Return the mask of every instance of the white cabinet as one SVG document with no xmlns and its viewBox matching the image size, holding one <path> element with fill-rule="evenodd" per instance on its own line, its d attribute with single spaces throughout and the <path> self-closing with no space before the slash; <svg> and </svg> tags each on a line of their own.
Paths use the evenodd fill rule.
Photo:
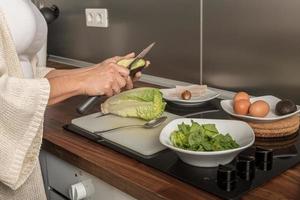
<svg viewBox="0 0 300 200">
<path fill-rule="evenodd" d="M 108 184 L 104 182 L 98 178 L 62 160 L 47 152 L 43 151 L 40 158 L 43 174 L 45 181 L 45 185 L 48 190 L 47 194 L 49 200 L 55 200 L 68 199 L 87 196 L 86 198 L 78 198 L 76 199 L 99 200 L 134 200 L 134 198 L 127 194 Z"/>
</svg>

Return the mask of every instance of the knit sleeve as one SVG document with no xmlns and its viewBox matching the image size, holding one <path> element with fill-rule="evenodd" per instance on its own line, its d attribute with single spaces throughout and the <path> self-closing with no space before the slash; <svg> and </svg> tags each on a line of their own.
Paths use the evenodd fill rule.
<svg viewBox="0 0 300 200">
<path fill-rule="evenodd" d="M 44 112 L 48 102 L 50 90 L 50 86 L 47 79 L 25 79 L 8 76 L 7 74 L 0 75 L 0 164 L 0 181 L 14 190 L 20 187 L 27 179 L 36 165 L 42 139 L 42 132 Z"/>
<path fill-rule="evenodd" d="M 51 68 L 44 66 L 39 65 L 39 59 L 37 55 L 35 55 L 31 61 L 31 64 L 33 67 L 35 78 L 43 78 L 51 71 L 55 69 L 53 68 Z"/>
<path fill-rule="evenodd" d="M 37 66 L 36 69 L 36 77 L 38 78 L 42 78 L 46 76 L 50 71 L 54 70 L 54 68 L 45 67 Z"/>
</svg>

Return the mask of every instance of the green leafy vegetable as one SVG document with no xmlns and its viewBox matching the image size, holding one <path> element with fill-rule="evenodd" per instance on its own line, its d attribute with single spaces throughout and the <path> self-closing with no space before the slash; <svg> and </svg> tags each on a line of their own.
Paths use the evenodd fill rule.
<svg viewBox="0 0 300 200">
<path fill-rule="evenodd" d="M 217 151 L 238 148 L 239 146 L 232 138 L 228 133 L 224 135 L 219 133 L 219 132 L 214 124 L 204 124 L 200 125 L 200 124 L 192 120 L 191 125 L 183 123 L 178 124 L 178 130 L 174 131 L 170 136 L 171 143 L 175 146 L 184 149 L 198 151 Z"/>
<path fill-rule="evenodd" d="M 104 102 L 101 106 L 102 113 L 110 113 L 125 117 L 135 117 L 140 118 L 146 120 L 151 120 L 160 117 L 164 111 L 166 103 L 163 100 L 161 92 L 157 88 L 143 87 L 144 88 L 139 88 L 126 91 L 119 94 L 111 97 Z"/>
<path fill-rule="evenodd" d="M 176 145 L 177 146 L 181 146 L 185 148 L 188 148 L 189 146 L 188 136 L 187 138 L 185 135 L 185 134 L 179 131 L 177 132 L 175 133 L 177 134 L 172 134 L 171 139 L 172 143 Z"/>
</svg>

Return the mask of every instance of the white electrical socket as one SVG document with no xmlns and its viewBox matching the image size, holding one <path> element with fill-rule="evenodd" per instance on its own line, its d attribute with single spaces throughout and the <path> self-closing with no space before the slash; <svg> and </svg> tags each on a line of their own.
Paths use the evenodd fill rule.
<svg viewBox="0 0 300 200">
<path fill-rule="evenodd" d="M 94 9 L 87 8 L 86 10 L 85 8 L 86 20 L 86 25 L 89 27 L 108 27 L 108 13 L 107 9 L 105 9 L 101 8 L 97 9 L 92 8 Z"/>
</svg>

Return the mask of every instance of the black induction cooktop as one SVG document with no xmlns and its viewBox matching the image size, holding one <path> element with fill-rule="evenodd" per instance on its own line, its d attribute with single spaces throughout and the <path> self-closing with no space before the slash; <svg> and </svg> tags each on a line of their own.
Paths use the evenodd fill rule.
<svg viewBox="0 0 300 200">
<path fill-rule="evenodd" d="M 174 152 L 170 150 L 164 150 L 153 155 L 146 157 L 129 149 L 102 139 L 95 135 L 72 125 L 67 125 L 63 128 L 88 138 L 128 156 L 156 169 L 174 177 L 182 181 L 195 187 L 213 194 L 224 199 L 238 199 L 251 190 L 265 183 L 274 177 L 279 175 L 286 170 L 300 163 L 300 157 L 298 152 L 300 151 L 300 137 L 298 132 L 293 135 L 286 138 L 276 139 L 257 139 L 254 145 L 241 153 L 229 164 L 216 167 L 207 168 L 191 166 L 182 162 Z M 219 100 L 217 99 L 207 103 L 191 107 L 182 107 L 168 102 L 167 111 L 178 115 L 196 118 L 228 119 L 230 117 L 220 109 Z"/>
</svg>

